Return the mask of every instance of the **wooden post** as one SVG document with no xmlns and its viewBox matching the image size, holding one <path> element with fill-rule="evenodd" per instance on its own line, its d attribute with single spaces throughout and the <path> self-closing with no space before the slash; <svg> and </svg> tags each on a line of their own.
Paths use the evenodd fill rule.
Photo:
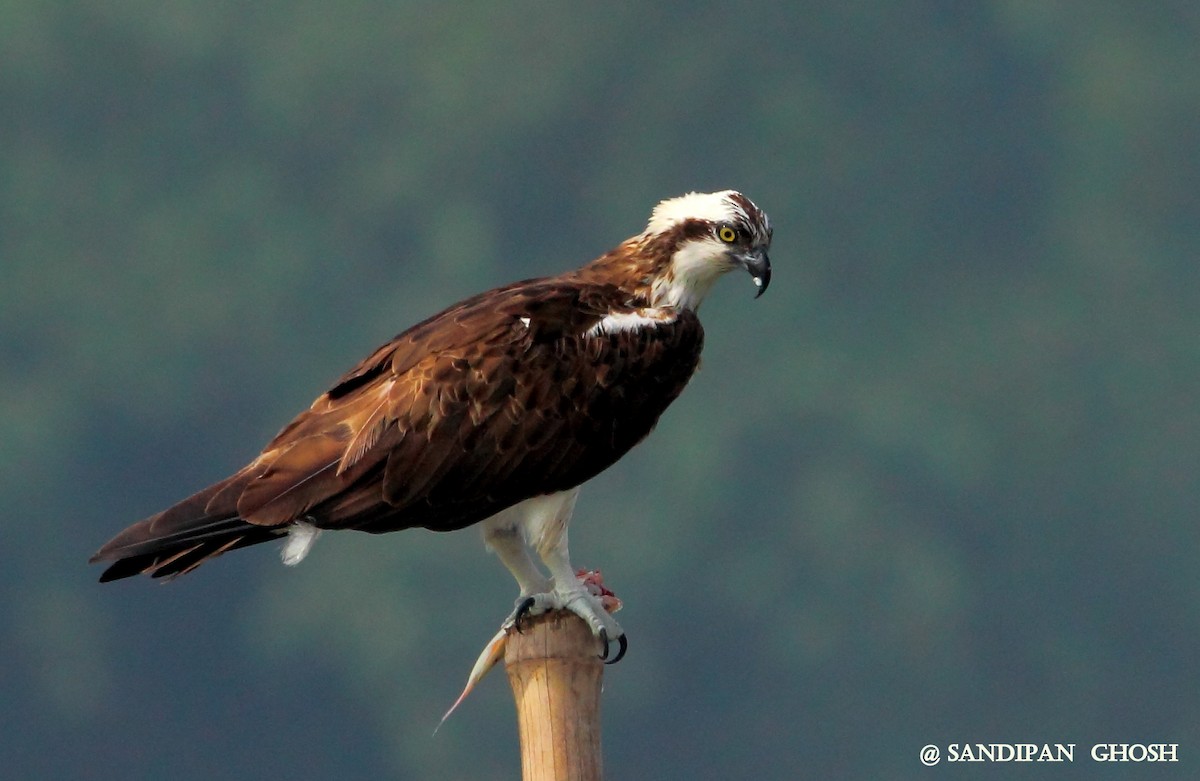
<svg viewBox="0 0 1200 781">
<path fill-rule="evenodd" d="M 586 624 L 575 615 L 562 611 L 553 611 L 525 621 L 522 634 L 510 630 L 505 649 L 506 671 L 513 691 L 518 715 L 523 781 L 599 781 L 602 777 L 600 707 L 603 665 L 598 657 L 599 645 Z"/>
</svg>

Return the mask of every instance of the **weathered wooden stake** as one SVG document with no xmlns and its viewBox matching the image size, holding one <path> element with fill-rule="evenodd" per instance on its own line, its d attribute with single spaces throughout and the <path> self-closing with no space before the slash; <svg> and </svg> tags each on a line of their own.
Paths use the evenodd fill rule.
<svg viewBox="0 0 1200 781">
<path fill-rule="evenodd" d="M 506 670 L 514 695 L 518 715 L 523 781 L 599 781 L 602 777 L 600 708 L 603 664 L 598 657 L 598 642 L 584 622 L 575 615 L 560 610 L 535 617 L 524 623 L 523 633 L 509 632 L 505 650 Z"/>
</svg>

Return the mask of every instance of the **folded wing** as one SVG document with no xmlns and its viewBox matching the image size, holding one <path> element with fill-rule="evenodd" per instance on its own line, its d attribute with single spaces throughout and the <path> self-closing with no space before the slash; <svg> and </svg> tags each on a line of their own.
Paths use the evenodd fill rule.
<svg viewBox="0 0 1200 781">
<path fill-rule="evenodd" d="M 278 538 L 301 519 L 321 528 L 350 528 L 377 533 L 418 526 L 443 531 L 464 528 L 528 497 L 574 488 L 612 464 L 647 434 L 696 368 L 704 334 L 693 312 L 683 310 L 642 322 L 615 319 L 623 326 L 609 330 L 596 325 L 629 309 L 618 290 L 566 277 L 518 283 L 472 298 L 409 329 L 374 352 L 283 429 L 254 461 L 234 475 L 123 531 L 97 553 L 93 560 L 116 560 L 100 579 L 111 580 L 147 572 L 156 577 L 181 574 L 225 551 Z"/>
</svg>

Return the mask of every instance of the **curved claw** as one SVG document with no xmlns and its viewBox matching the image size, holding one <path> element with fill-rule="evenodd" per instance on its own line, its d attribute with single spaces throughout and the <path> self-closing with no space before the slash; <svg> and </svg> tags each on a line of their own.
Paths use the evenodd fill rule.
<svg viewBox="0 0 1200 781">
<path fill-rule="evenodd" d="M 529 612 L 536 602 L 535 598 L 531 596 L 525 598 L 517 607 L 513 615 L 513 625 L 518 633 L 523 633 L 522 626 L 523 620 L 527 617 Z"/>
<path fill-rule="evenodd" d="M 608 656 L 610 645 L 606 629 L 600 628 L 598 636 L 602 645 L 602 651 L 598 657 L 607 665 L 615 664 L 623 658 L 627 650 L 628 644 L 627 637 L 623 634 L 618 637 L 618 650 L 616 654 L 613 658 L 609 659 Z"/>
<path fill-rule="evenodd" d="M 619 646 L 617 654 L 611 659 L 605 660 L 605 665 L 610 665 L 615 664 L 623 658 L 627 650 L 628 644 L 627 637 L 623 634 L 618 639 L 618 644 Z M 607 654 L 607 644 L 605 650 L 605 657 Z"/>
</svg>

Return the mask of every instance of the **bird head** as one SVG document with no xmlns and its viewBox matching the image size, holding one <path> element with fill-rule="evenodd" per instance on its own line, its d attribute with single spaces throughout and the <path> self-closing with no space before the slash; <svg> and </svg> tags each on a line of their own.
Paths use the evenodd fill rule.
<svg viewBox="0 0 1200 781">
<path fill-rule="evenodd" d="M 772 234 L 768 218 L 752 201 L 738 191 L 728 190 L 714 193 L 692 193 L 660 202 L 653 211 L 647 226 L 640 238 L 643 248 L 661 259 L 650 288 L 652 304 L 696 309 L 718 277 L 731 270 L 743 268 L 749 272 L 758 288 L 756 297 L 766 291 L 771 279 L 771 269 L 768 255 Z"/>
</svg>

